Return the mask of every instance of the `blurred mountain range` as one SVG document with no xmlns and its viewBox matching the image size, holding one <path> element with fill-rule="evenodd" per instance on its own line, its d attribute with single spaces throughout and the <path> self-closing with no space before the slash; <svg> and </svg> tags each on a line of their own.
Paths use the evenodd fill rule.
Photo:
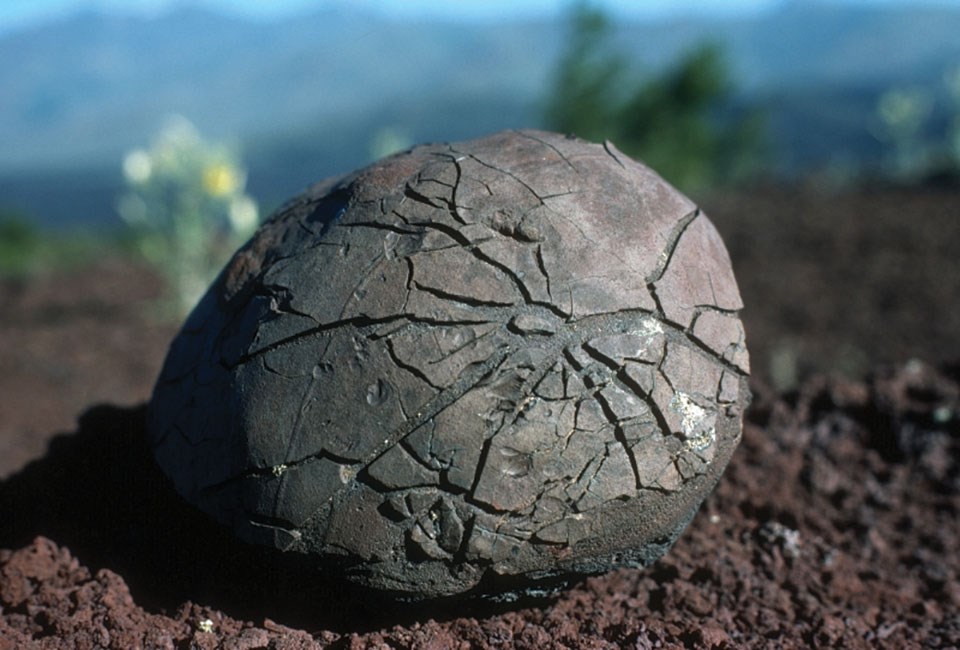
<svg viewBox="0 0 960 650">
<path fill-rule="evenodd" d="M 502 128 L 541 125 L 541 109 L 564 38 L 566 23 L 560 19 L 495 24 L 392 19 L 343 6 L 274 22 L 251 21 L 184 6 L 155 17 L 86 12 L 0 38 L 0 162 L 0 207 L 21 210 L 46 225 L 104 223 L 114 220 L 113 203 L 121 184 L 120 159 L 130 148 L 146 145 L 168 115 L 175 113 L 189 117 L 207 137 L 236 139 L 249 170 L 249 189 L 267 208 L 319 178 L 367 163 L 377 138 L 386 134 L 413 142 L 471 137 Z M 768 12 L 732 20 L 691 16 L 663 22 L 621 22 L 616 25 L 616 43 L 641 73 L 654 74 L 691 47 L 707 39 L 723 46 L 737 87 L 738 103 L 766 110 L 777 174 L 794 175 L 825 166 L 870 164 L 884 149 L 873 133 L 877 99 L 890 88 L 927 88 L 935 100 L 929 128 L 947 123 L 960 108 L 949 104 L 942 80 L 944 73 L 960 63 L 960 8 L 822 4 L 797 0 Z"/>
</svg>

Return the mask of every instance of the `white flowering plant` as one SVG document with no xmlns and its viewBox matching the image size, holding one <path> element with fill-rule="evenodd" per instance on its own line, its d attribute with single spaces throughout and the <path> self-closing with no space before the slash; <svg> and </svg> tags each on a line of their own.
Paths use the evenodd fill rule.
<svg viewBox="0 0 960 650">
<path fill-rule="evenodd" d="M 887 173 L 899 180 L 917 180 L 930 173 L 945 172 L 960 177 L 960 64 L 946 70 L 942 75 L 943 86 L 939 89 L 932 85 L 889 89 L 880 96 L 876 108 L 876 117 L 872 131 L 876 138 L 887 145 Z M 936 114 L 937 108 L 946 122 L 944 127 L 939 126 Z"/>
<path fill-rule="evenodd" d="M 127 189 L 118 202 L 118 213 L 133 231 L 136 251 L 165 277 L 170 291 L 170 309 L 175 317 L 182 317 L 194 306 L 231 253 L 253 233 L 259 221 L 257 204 L 245 192 L 246 174 L 235 151 L 225 145 L 204 140 L 194 125 L 183 117 L 171 118 L 148 148 L 130 151 L 122 162 Z"/>
</svg>

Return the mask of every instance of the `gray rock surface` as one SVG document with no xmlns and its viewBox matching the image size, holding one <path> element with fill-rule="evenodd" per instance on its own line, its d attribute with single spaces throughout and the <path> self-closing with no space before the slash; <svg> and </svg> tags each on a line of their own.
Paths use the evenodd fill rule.
<svg viewBox="0 0 960 650">
<path fill-rule="evenodd" d="M 320 570 L 401 598 L 420 599 L 459 594 L 530 591 L 566 578 L 651 563 L 669 548 L 719 477 L 740 438 L 749 367 L 738 311 L 742 306 L 726 250 L 712 224 L 699 209 L 650 170 L 613 148 L 545 132 L 517 131 L 461 143 L 422 146 L 312 187 L 279 210 L 235 256 L 197 307 L 172 345 L 151 404 L 149 426 L 155 457 L 182 495 L 250 541 L 315 557 Z"/>
</svg>

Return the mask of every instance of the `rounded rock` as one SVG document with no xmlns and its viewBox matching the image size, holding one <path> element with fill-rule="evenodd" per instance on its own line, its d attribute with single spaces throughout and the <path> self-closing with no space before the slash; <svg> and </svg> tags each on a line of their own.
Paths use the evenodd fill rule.
<svg viewBox="0 0 960 650">
<path fill-rule="evenodd" d="M 621 566 L 648 566 L 669 548 L 717 481 L 740 438 L 747 392 L 748 358 L 738 312 L 742 306 L 726 249 L 705 214 L 652 171 L 606 144 L 599 145 L 543 131 L 510 131 L 471 141 L 418 147 L 351 174 L 319 183 L 281 208 L 229 262 L 173 342 L 148 411 L 154 457 L 182 495 L 247 540 L 310 556 L 324 572 L 403 599 L 423 599 L 465 594 L 520 593 Z"/>
</svg>

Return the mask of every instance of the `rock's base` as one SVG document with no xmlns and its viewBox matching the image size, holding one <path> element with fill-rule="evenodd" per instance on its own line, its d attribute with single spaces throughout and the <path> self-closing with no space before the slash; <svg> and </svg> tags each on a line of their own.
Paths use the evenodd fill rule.
<svg viewBox="0 0 960 650">
<path fill-rule="evenodd" d="M 649 571 L 623 570 L 584 582 L 550 603 L 512 611 L 456 608 L 387 609 L 340 592 L 332 593 L 304 575 L 266 572 L 246 547 L 224 545 L 227 539 L 173 498 L 145 463 L 141 410 L 97 409 L 85 416 L 79 433 L 60 438 L 47 456 L 0 486 L 0 542 L 24 541 L 17 551 L 0 551 L 0 648 L 87 647 L 311 648 L 315 647 L 522 648 L 791 647 L 899 648 L 924 644 L 941 647 L 960 642 L 960 598 L 957 513 L 960 509 L 960 374 L 914 363 L 879 371 L 866 383 L 813 380 L 784 400 L 762 391 L 749 414 L 743 442 L 715 492 L 671 552 Z M 90 479 L 86 490 L 76 488 L 81 475 Z M 135 489 L 119 492 L 120 481 L 127 481 Z"/>
</svg>

